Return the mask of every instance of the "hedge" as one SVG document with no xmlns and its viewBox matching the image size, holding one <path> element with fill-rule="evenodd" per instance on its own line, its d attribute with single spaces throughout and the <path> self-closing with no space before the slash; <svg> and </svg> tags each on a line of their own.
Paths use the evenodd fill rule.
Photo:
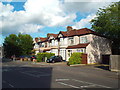
<svg viewBox="0 0 120 90">
<path fill-rule="evenodd" d="M 47 57 L 48 60 L 50 57 L 56 55 L 53 53 L 48 53 L 44 52 L 46 53 L 38 53 L 37 56 L 37 62 L 41 62 L 45 61 L 45 57 Z"/>
<path fill-rule="evenodd" d="M 68 64 L 69 65 L 77 64 L 81 64 L 82 58 L 82 53 L 78 52 L 74 52 L 69 59 Z"/>
</svg>

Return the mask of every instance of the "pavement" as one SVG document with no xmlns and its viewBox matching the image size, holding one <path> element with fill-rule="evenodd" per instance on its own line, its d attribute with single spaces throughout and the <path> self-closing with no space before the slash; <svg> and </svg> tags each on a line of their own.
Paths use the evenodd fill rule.
<svg viewBox="0 0 120 90">
<path fill-rule="evenodd" d="M 118 78 L 118 73 L 116 72 L 111 72 L 111 71 L 100 68 L 98 67 L 101 65 L 84 65 L 71 67 L 66 65 L 66 62 L 56 63 L 47 63 L 43 62 L 39 63 L 27 62 L 28 61 L 23 62 L 17 61 L 9 61 L 11 62 L 6 62 L 2 63 L 2 88 L 69 88 L 67 89 L 71 88 L 82 89 L 86 90 L 90 88 L 93 89 L 98 89 L 96 88 L 103 89 L 111 89 L 116 88 L 116 90 L 120 87 L 118 87 L 118 82 L 120 78 Z M 103 66 L 102 64 L 101 66 Z"/>
</svg>

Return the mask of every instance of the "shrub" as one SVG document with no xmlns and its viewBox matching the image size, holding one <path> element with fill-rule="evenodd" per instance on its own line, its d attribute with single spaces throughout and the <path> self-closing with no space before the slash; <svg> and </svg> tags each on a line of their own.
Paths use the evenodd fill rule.
<svg viewBox="0 0 120 90">
<path fill-rule="evenodd" d="M 42 62 L 42 60 L 44 56 L 44 54 L 42 53 L 38 53 L 37 56 L 37 62 Z"/>
<path fill-rule="evenodd" d="M 74 52 L 69 59 L 68 63 L 66 64 L 70 65 L 77 64 L 81 64 L 82 59 L 81 55 L 82 57 L 82 53 L 76 52 Z"/>
<path fill-rule="evenodd" d="M 45 58 L 46 56 L 48 60 L 50 57 L 56 55 L 53 53 L 45 53 Z"/>
<path fill-rule="evenodd" d="M 46 56 L 48 60 L 50 57 L 56 55 L 53 53 L 48 53 L 44 52 L 46 53 L 38 53 L 37 56 L 37 62 L 43 62 L 45 59 Z"/>
</svg>

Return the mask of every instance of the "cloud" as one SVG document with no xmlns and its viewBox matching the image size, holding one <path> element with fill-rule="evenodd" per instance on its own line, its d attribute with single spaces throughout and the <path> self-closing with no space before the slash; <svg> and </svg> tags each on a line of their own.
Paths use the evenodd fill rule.
<svg viewBox="0 0 120 90">
<path fill-rule="evenodd" d="M 94 11 L 94 13 L 100 8 L 104 7 L 105 6 L 109 6 L 107 5 L 112 4 L 110 3 L 114 0 L 109 0 L 109 2 L 106 2 L 106 0 L 97 0 L 95 3 L 95 0 L 88 0 L 90 1 L 86 0 L 88 1 L 80 0 L 65 0 L 64 5 L 62 8 L 65 12 L 70 13 L 80 12 L 83 13 L 93 13 Z"/>
<path fill-rule="evenodd" d="M 91 26 L 90 23 L 91 20 L 97 16 L 95 14 L 91 14 L 92 15 L 88 15 L 86 18 L 82 19 L 78 22 L 76 22 L 76 24 L 72 27 L 77 29 L 81 28 L 90 27 Z"/>
<path fill-rule="evenodd" d="M 43 27 L 39 25 L 29 24 L 24 24 L 26 25 L 22 25 L 19 29 L 21 33 L 28 33 L 28 29 L 29 30 L 29 34 L 30 33 L 40 32 L 38 30 L 42 28 L 43 28 Z"/>
<path fill-rule="evenodd" d="M 18 11 L 12 11 L 16 8 L 9 4 L 5 5 L 2 5 L 4 4 L 0 2 L 0 24 L 3 24 L 1 25 L 0 26 L 0 30 L 2 30 L 3 35 L 11 34 L 14 33 L 16 34 L 20 32 L 23 33 L 32 33 L 41 31 L 43 28 L 48 27 L 54 27 L 58 26 L 60 27 L 64 27 L 68 25 L 72 25 L 77 28 L 81 28 L 87 26 L 89 26 L 89 21 L 94 15 L 90 14 L 96 12 L 98 8 L 109 4 L 109 2 L 107 3 L 103 2 L 99 3 L 92 2 L 93 0 L 88 1 L 90 2 L 75 2 L 72 0 L 70 0 L 74 2 L 66 2 L 59 0 L 27 0 L 24 5 L 24 10 Z M 74 21 L 77 17 L 76 13 L 78 12 L 85 13 L 89 13 L 89 14 L 86 18 L 82 19 L 78 22 L 75 23 Z"/>
<path fill-rule="evenodd" d="M 3 35 L 14 33 L 24 32 L 25 33 L 31 33 L 32 31 L 32 30 L 36 32 L 40 30 L 42 28 L 46 26 L 53 27 L 59 25 L 57 26 L 62 26 L 73 23 L 73 19 L 77 18 L 75 13 L 74 14 L 70 14 L 68 15 L 62 10 L 60 6 L 60 2 L 57 0 L 27 0 L 24 6 L 25 10 L 23 11 L 15 11 L 13 12 L 14 7 L 9 4 L 5 5 L 4 6 L 1 2 L 0 5 L 1 8 L 2 6 L 2 9 L 0 9 L 2 13 L 0 14 L 0 18 L 1 18 L 0 22 L 2 22 L 2 27 L 0 27 L 3 31 Z"/>
</svg>

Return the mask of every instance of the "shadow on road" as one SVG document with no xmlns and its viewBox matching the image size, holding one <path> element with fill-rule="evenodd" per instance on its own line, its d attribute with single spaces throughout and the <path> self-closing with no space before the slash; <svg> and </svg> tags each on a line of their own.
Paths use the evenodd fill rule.
<svg viewBox="0 0 120 90">
<path fill-rule="evenodd" d="M 3 67 L 2 70 L 2 86 L 3 90 L 7 88 L 51 88 L 51 84 L 52 80 L 51 82 L 52 76 L 52 68 L 50 67 Z"/>
<path fill-rule="evenodd" d="M 10 62 L 14 61 L 12 59 L 4 58 L 0 59 L 2 60 L 2 63 Z"/>
<path fill-rule="evenodd" d="M 100 68 L 101 69 L 110 71 L 109 66 L 110 65 L 98 65 L 100 66 L 95 66 L 96 68 Z"/>
</svg>

